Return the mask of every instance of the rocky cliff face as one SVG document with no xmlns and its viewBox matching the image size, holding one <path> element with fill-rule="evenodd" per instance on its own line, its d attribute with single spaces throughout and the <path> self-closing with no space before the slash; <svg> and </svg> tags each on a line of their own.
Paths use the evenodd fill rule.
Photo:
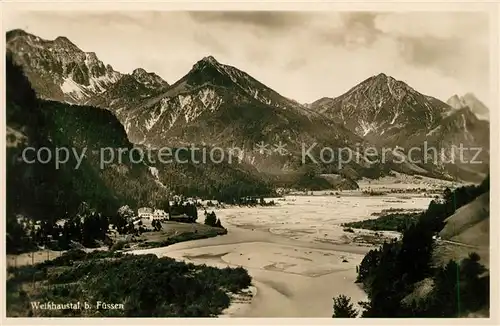
<svg viewBox="0 0 500 326">
<path fill-rule="evenodd" d="M 39 37 L 20 30 L 14 30 L 7 33 L 7 52 L 12 56 L 15 63 L 21 65 L 38 95 L 43 98 L 79 104 L 84 104 L 105 92 L 126 75 L 114 70 L 112 66 L 99 60 L 94 52 L 84 52 L 73 43 L 65 37 L 60 36 L 53 40 L 45 40 Z M 131 76 L 141 84 L 148 88 L 159 88 L 169 86 L 166 82 L 154 73 L 148 73 L 143 69 L 139 68 L 134 70 Z"/>
<path fill-rule="evenodd" d="M 43 39 L 20 30 L 15 30 L 7 33 L 7 52 L 12 54 L 14 61 L 23 67 L 37 93 L 41 97 L 81 104 L 93 96 L 103 92 L 111 85 L 121 78 L 122 74 L 114 70 L 110 65 L 106 65 L 96 57 L 95 53 L 83 51 L 65 37 L 59 37 L 52 41 Z"/>
</svg>

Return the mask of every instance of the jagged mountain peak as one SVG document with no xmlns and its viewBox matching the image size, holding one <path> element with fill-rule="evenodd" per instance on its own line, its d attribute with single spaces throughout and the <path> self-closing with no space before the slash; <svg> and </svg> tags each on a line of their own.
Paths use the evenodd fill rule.
<svg viewBox="0 0 500 326">
<path fill-rule="evenodd" d="M 152 87 L 159 87 L 168 86 L 168 83 L 159 76 L 156 74 L 152 72 L 147 72 L 145 69 L 141 68 L 137 68 L 133 70 L 132 75 L 137 81 L 147 86 Z"/>
<path fill-rule="evenodd" d="M 405 127 L 414 130 L 421 129 L 426 130 L 433 127 L 441 117 L 442 112 L 450 109 L 446 104 L 432 97 L 419 93 L 404 82 L 396 79 L 383 73 L 379 73 L 368 78 L 338 97 L 330 99 L 325 97 L 313 103 L 312 108 L 346 125 L 360 136 L 375 142 L 382 142 L 389 138 L 389 133 L 396 134 Z"/>
<path fill-rule="evenodd" d="M 137 68 L 133 70 L 132 75 L 134 76 L 138 76 L 147 74 L 147 71 L 142 68 Z"/>
<path fill-rule="evenodd" d="M 273 107 L 284 109 L 298 110 L 308 115 L 317 113 L 310 110 L 304 105 L 283 96 L 259 81 L 244 71 L 230 65 L 219 62 L 213 56 L 208 55 L 195 63 L 190 71 L 178 81 L 174 83 L 164 95 L 166 97 L 171 97 L 192 92 L 197 92 L 203 89 L 210 89 L 210 93 L 214 88 L 226 91 L 230 91 L 234 96 L 247 97 Z M 158 98 L 148 103 L 148 105 L 159 100 Z"/>
<path fill-rule="evenodd" d="M 374 76 L 377 79 L 387 79 L 388 77 L 391 78 L 393 78 L 389 76 L 382 72 Z"/>
<path fill-rule="evenodd" d="M 15 37 L 23 37 L 32 35 L 21 29 L 12 29 L 14 30 L 7 31 L 6 36 L 7 41 Z"/>
<path fill-rule="evenodd" d="M 468 107 L 470 108 L 471 112 L 481 119 L 485 120 L 489 120 L 489 110 L 487 106 L 482 102 L 472 93 L 468 92 L 462 96 L 454 95 L 447 100 L 447 104 L 453 108 L 457 110 Z"/>
<path fill-rule="evenodd" d="M 464 103 L 460 97 L 456 94 L 453 95 L 445 102 L 453 108 L 455 109 L 459 109 L 463 107 L 464 105 Z"/>
<path fill-rule="evenodd" d="M 212 55 L 209 55 L 205 57 L 200 60 L 200 61 L 205 62 L 216 65 L 220 64 L 219 63 Z"/>
<path fill-rule="evenodd" d="M 42 47 L 52 48 L 53 50 L 64 49 L 79 52 L 83 52 L 79 47 L 72 42 L 65 36 L 59 36 L 52 40 L 48 40 L 27 32 L 21 29 L 14 29 L 6 33 L 6 38 L 8 43 L 16 42 L 16 39 L 18 39 L 25 43 L 29 45 L 34 45 Z"/>
<path fill-rule="evenodd" d="M 197 61 L 193 66 L 192 70 L 202 69 L 206 67 L 220 67 L 225 66 L 222 64 L 213 57 L 214 56 L 208 55 Z"/>
<path fill-rule="evenodd" d="M 65 36 L 59 36 L 52 40 L 46 40 L 21 30 L 16 30 L 8 32 L 7 53 L 11 54 L 15 62 L 21 65 L 29 78 L 32 85 L 40 97 L 44 98 L 81 104 L 85 103 L 90 97 L 103 92 L 112 84 L 116 82 L 122 75 L 100 61 L 95 52 L 85 52 L 76 45 Z"/>
<path fill-rule="evenodd" d="M 56 51 L 61 51 L 62 49 L 74 51 L 80 53 L 86 53 L 82 50 L 65 36 L 59 36 L 52 40 L 44 39 L 38 36 L 29 33 L 21 29 L 14 29 L 6 33 L 7 44 L 7 48 L 10 49 L 14 48 L 17 46 L 21 47 L 21 49 L 28 50 L 27 46 L 28 47 L 37 47 L 39 51 L 43 50 Z M 93 54 L 95 57 L 95 53 L 89 52 L 89 54 Z"/>
<path fill-rule="evenodd" d="M 372 75 L 350 89 L 345 93 L 335 98 L 331 98 L 325 97 L 316 102 L 316 108 L 324 109 L 326 105 L 329 106 L 329 101 L 333 103 L 339 99 L 344 99 L 352 97 L 361 97 L 369 101 L 379 103 L 375 105 L 370 106 L 374 108 L 376 106 L 383 106 L 383 104 L 392 99 L 396 101 L 401 101 L 403 98 L 411 96 L 423 96 L 404 82 L 382 72 L 376 75 Z"/>
<path fill-rule="evenodd" d="M 379 87 L 384 88 L 387 90 L 392 86 L 398 87 L 403 89 L 414 90 L 410 87 L 404 82 L 393 77 L 382 72 L 378 74 L 368 78 L 364 81 L 357 85 L 370 86 L 375 86 Z"/>
<path fill-rule="evenodd" d="M 347 92 L 336 98 L 331 99 L 331 102 L 335 102 L 341 99 L 344 102 L 353 100 L 366 102 L 364 107 L 368 109 L 377 111 L 393 102 L 391 105 L 408 101 L 414 101 L 418 98 L 421 100 L 425 100 L 426 96 L 419 93 L 402 81 L 394 78 L 384 73 L 379 73 L 379 74 L 371 76 L 350 89 Z M 323 106 L 328 104 L 328 98 L 324 98 L 319 101 Z"/>
<path fill-rule="evenodd" d="M 64 36 L 58 36 L 54 41 L 54 42 L 59 44 L 68 46 L 77 47 L 77 46 L 66 37 Z M 94 54 L 95 56 L 95 53 Z"/>
<path fill-rule="evenodd" d="M 98 58 L 95 52 L 86 52 L 87 59 L 93 60 L 97 61 L 98 59 Z"/>
<path fill-rule="evenodd" d="M 376 75 L 372 76 L 373 79 L 381 81 L 385 81 L 389 80 L 399 82 L 405 84 L 404 82 L 395 78 L 394 77 L 383 72 L 381 72 Z"/>
<path fill-rule="evenodd" d="M 418 93 L 402 81 L 396 79 L 382 72 L 378 74 L 370 76 L 356 85 L 343 94 L 335 98 L 331 97 L 323 97 L 310 104 L 310 107 L 321 112 L 328 111 L 328 108 L 340 101 L 344 102 L 349 106 L 350 101 L 355 98 L 356 102 L 360 100 L 376 103 L 366 107 L 369 109 L 376 109 L 384 105 L 388 100 L 393 99 L 399 100 L 409 93 L 419 94 Z"/>
<path fill-rule="evenodd" d="M 479 113 L 487 113 L 490 111 L 489 110 L 486 106 L 475 94 L 471 92 L 468 92 L 463 95 L 463 97 L 464 101 L 474 110 L 474 106 L 477 105 L 481 106 L 481 107 L 480 111 L 483 111 L 481 112 L 476 112 Z"/>
</svg>

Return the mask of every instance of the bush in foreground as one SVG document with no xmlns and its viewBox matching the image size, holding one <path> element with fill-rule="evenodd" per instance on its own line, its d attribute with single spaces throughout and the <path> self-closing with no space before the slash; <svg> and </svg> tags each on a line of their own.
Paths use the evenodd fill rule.
<svg viewBox="0 0 500 326">
<path fill-rule="evenodd" d="M 72 252 L 67 256 L 63 255 L 57 264 L 36 265 L 29 269 L 13 269 L 13 277 L 9 280 L 7 310 L 9 316 L 40 316 L 129 317 L 213 317 L 219 315 L 230 303 L 229 292 L 236 293 L 249 286 L 252 280 L 244 268 L 226 268 L 222 269 L 179 262 L 167 257 L 159 258 L 154 255 L 122 255 L 114 253 L 104 253 L 82 256 L 81 253 Z M 93 309 L 71 310 L 35 310 L 28 304 L 35 301 L 60 303 L 75 302 L 88 302 L 94 305 Z M 123 304 L 123 309 L 105 310 L 95 308 L 97 301 Z M 26 294 L 20 295 L 23 288 L 33 289 Z"/>
</svg>

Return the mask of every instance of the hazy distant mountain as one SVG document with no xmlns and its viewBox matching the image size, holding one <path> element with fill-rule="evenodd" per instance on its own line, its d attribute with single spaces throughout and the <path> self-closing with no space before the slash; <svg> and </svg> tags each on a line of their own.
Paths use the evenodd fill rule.
<svg viewBox="0 0 500 326">
<path fill-rule="evenodd" d="M 463 101 L 457 94 L 454 95 L 448 99 L 446 103 L 450 106 L 455 109 L 459 109 L 465 107 L 466 105 Z"/>
<path fill-rule="evenodd" d="M 450 106 L 456 109 L 460 109 L 468 106 L 471 110 L 478 118 L 489 121 L 489 110 L 486 105 L 479 100 L 474 94 L 470 93 L 466 93 L 466 94 L 460 97 L 456 94 L 449 98 L 447 102 Z"/>
<path fill-rule="evenodd" d="M 489 141 L 490 127 L 489 122 L 480 119 L 471 111 L 469 107 L 459 109 L 449 112 L 442 120 L 439 125 L 424 135 L 420 134 L 414 140 L 427 141 L 428 145 L 443 150 L 446 157 L 445 163 L 454 155 L 456 162 L 453 164 L 444 163 L 439 166 L 449 174 L 464 180 L 470 180 L 479 181 L 485 178 L 489 170 Z M 459 161 L 460 152 L 457 147 L 461 146 L 465 149 L 462 155 L 465 162 L 461 163 Z"/>
</svg>

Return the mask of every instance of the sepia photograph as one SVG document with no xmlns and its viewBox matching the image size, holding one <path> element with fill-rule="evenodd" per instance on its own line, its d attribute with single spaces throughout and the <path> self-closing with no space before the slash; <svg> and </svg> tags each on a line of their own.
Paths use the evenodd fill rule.
<svg viewBox="0 0 500 326">
<path fill-rule="evenodd" d="M 490 128 L 497 135 L 498 66 L 497 3 L 479 10 L 411 10 L 391 10 L 388 6 L 363 10 L 313 10 L 282 6 L 230 10 L 215 4 L 177 10 L 138 3 L 134 7 L 107 9 L 95 3 L 76 7 L 41 3 L 36 6 L 2 6 L 5 53 L 5 155 L 2 167 L 5 183 L 5 303 L 6 318 L 208 317 L 215 318 L 490 318 L 490 198 L 490 169 L 499 165 L 490 161 Z"/>
</svg>

